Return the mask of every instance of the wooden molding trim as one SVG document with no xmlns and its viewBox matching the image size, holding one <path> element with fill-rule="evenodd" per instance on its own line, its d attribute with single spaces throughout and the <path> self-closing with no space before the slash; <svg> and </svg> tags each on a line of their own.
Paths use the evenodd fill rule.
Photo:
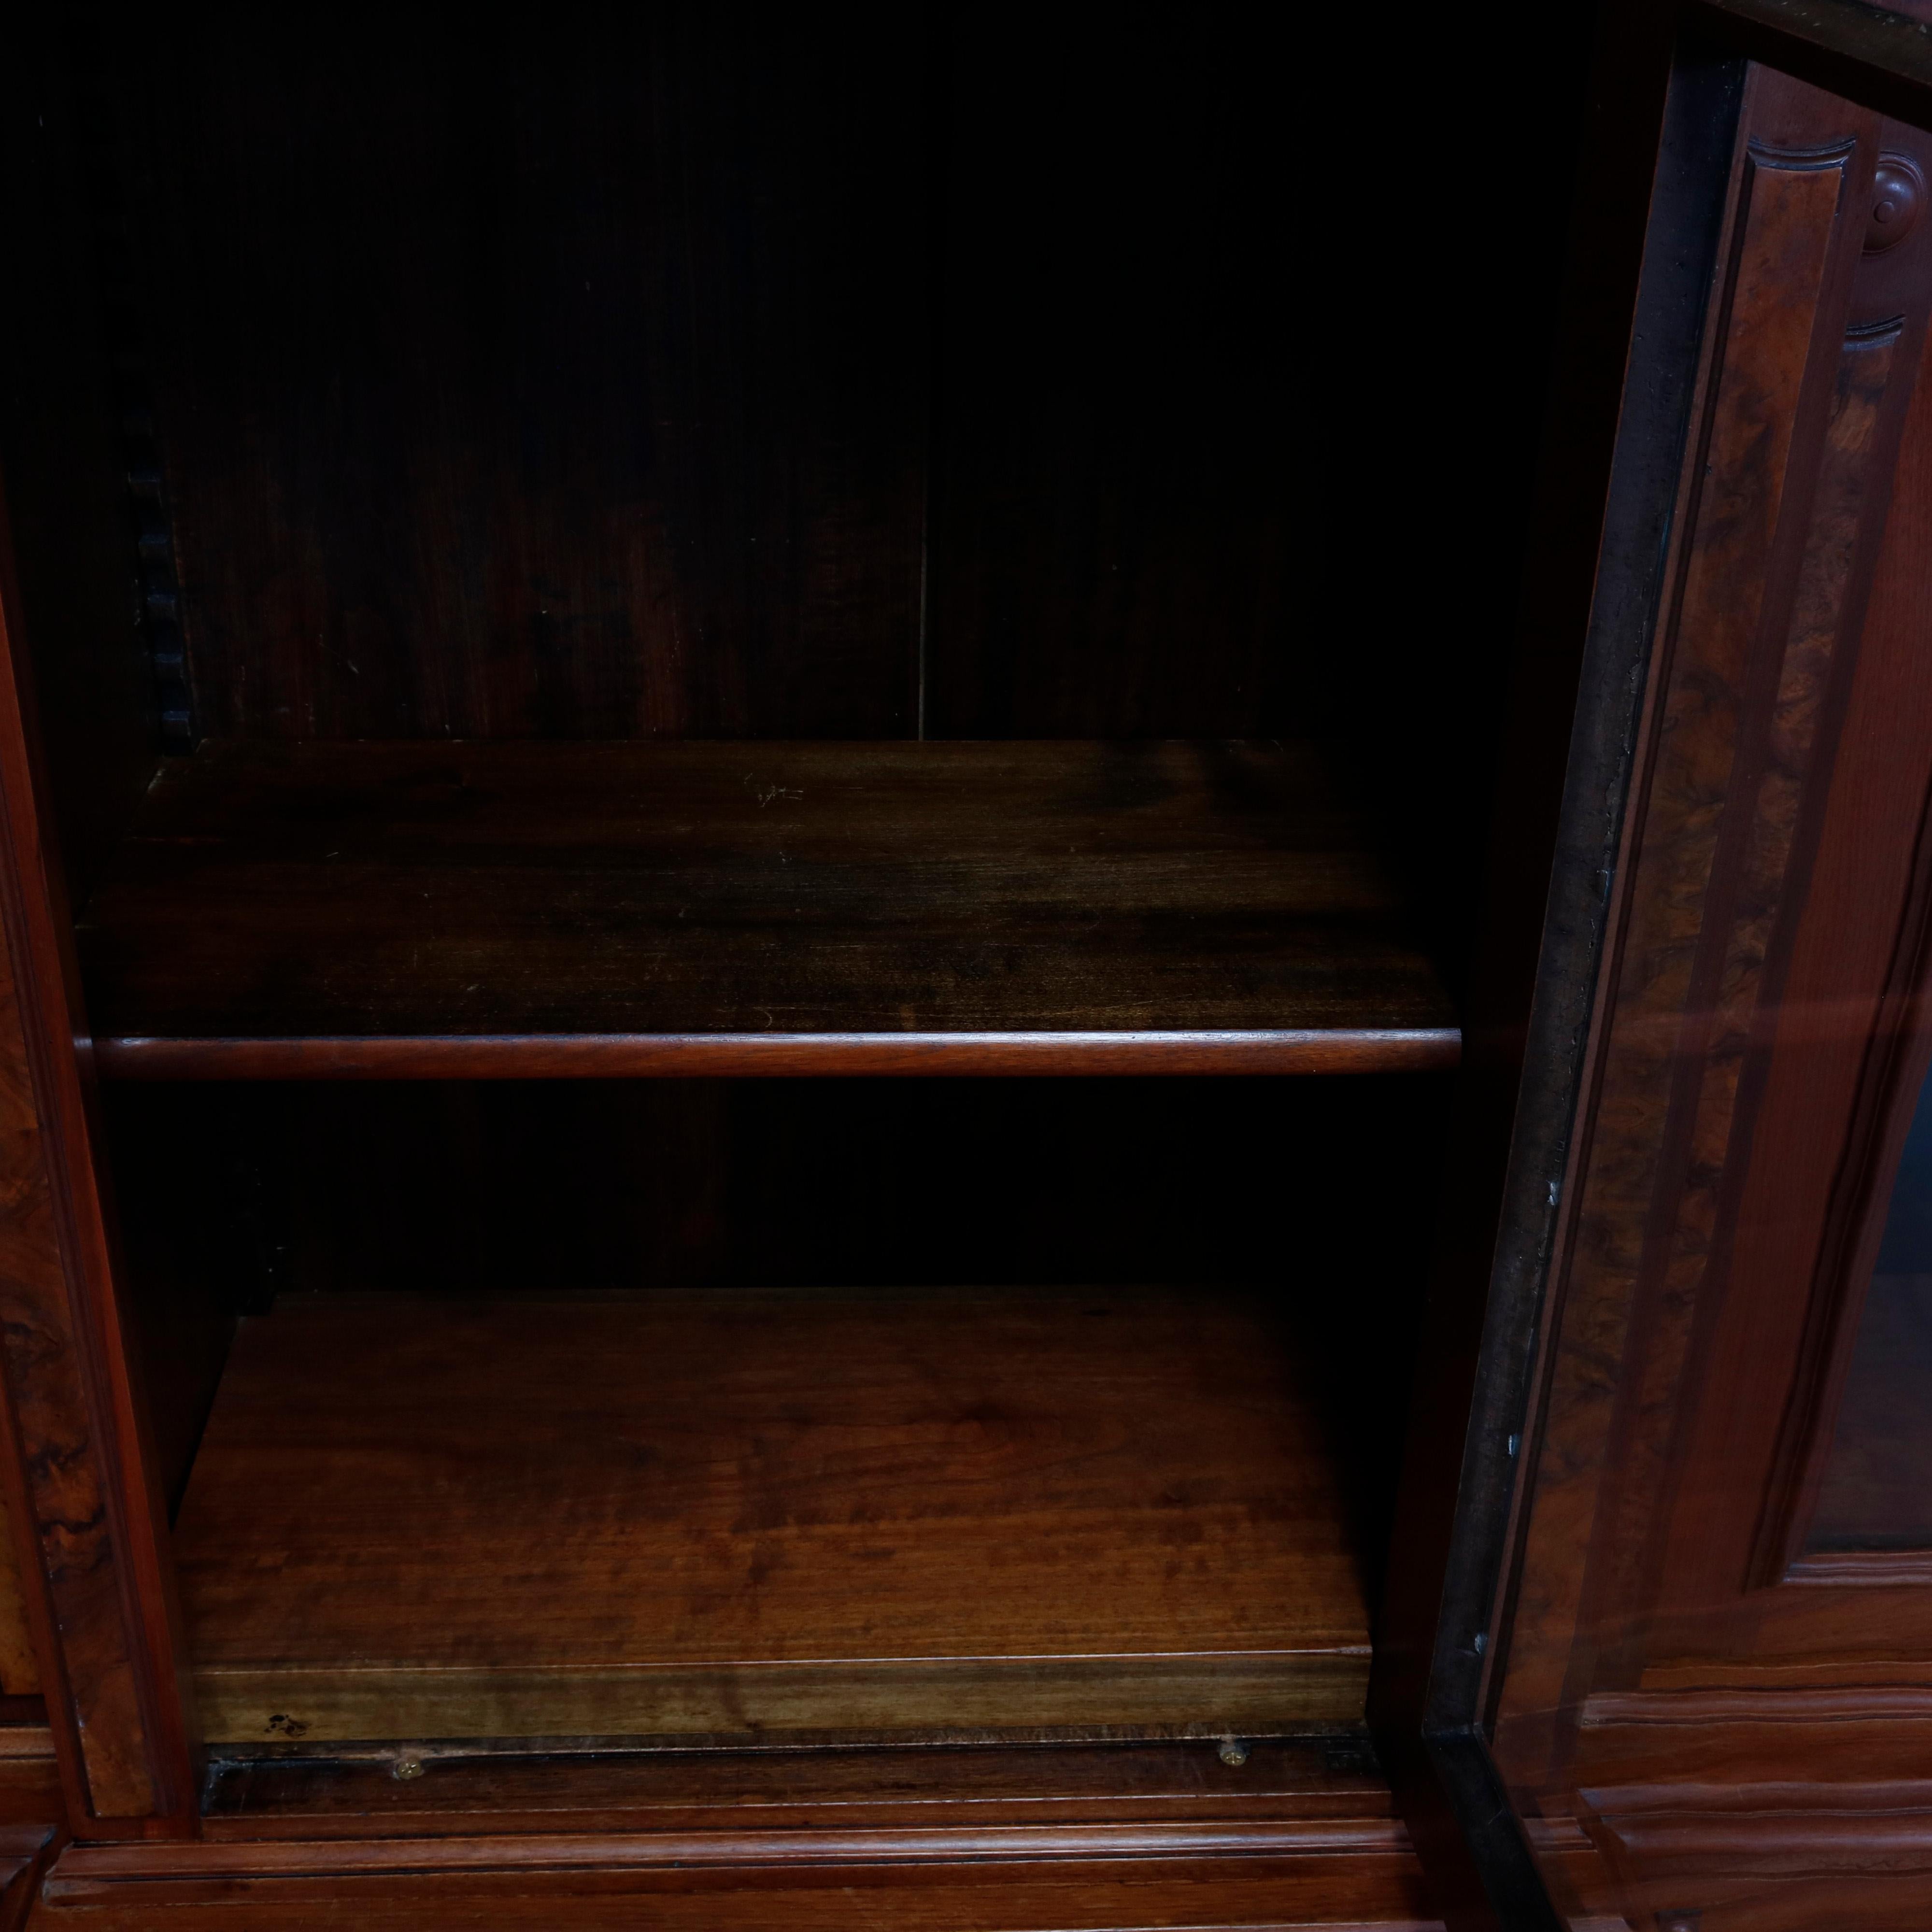
<svg viewBox="0 0 1932 1932">
<path fill-rule="evenodd" d="M 165 1512 L 143 1450 L 145 1424 L 122 1333 L 106 1206 L 94 1162 L 86 1071 L 72 1043 L 82 1028 L 60 873 L 37 800 L 38 752 L 31 670 L 24 652 L 4 508 L 0 506 L 0 1372 L 7 1400 L 6 1476 L 22 1551 L 38 1558 L 23 1580 L 72 1819 L 103 1831 L 143 1831 L 162 1816 L 177 1830 L 190 1828 L 193 1793 L 182 1683 L 176 1668 Z"/>
<path fill-rule="evenodd" d="M 1870 1687 L 1749 1688 L 1600 1692 L 1592 1694 L 1582 1707 L 1581 1723 L 1586 1728 L 1631 1725 L 1703 1726 L 1744 1723 L 1791 1724 L 1900 1723 L 1932 1721 L 1932 1685 L 1882 1685 Z"/>
<path fill-rule="evenodd" d="M 1824 1783 L 1767 1779 L 1761 1782 L 1646 1782 L 1609 1786 L 1586 1785 L 1578 1795 L 1592 1812 L 1599 1815 L 1745 1814 L 1932 1814 L 1932 1782 L 1923 1780 Z"/>
<path fill-rule="evenodd" d="M 1074 1724 L 1099 1707 L 1118 1725 L 1181 1725 L 1201 1710 L 1229 1713 L 1215 1728 L 1239 1735 L 1328 1722 L 1361 1706 L 1370 1659 L 1365 1646 L 1330 1649 L 1143 1658 L 860 1660 L 684 1667 L 653 1664 L 598 1669 L 202 1667 L 195 1676 L 205 1740 L 212 1745 L 260 1744 L 298 1732 L 309 1742 L 381 1737 L 386 1726 L 406 1738 L 461 1736 L 486 1712 L 492 1738 L 549 1738 L 560 1732 L 614 1738 L 810 1727 L 830 1706 L 854 1713 L 854 1728 L 880 1733 L 993 1724 L 1022 1697 L 1040 1725 Z"/>
<path fill-rule="evenodd" d="M 1563 1254 L 1552 1268 L 1550 1332 L 1499 1716 L 1510 1722 L 1580 1702 L 1595 1670 L 1598 1636 L 1642 1588 L 1650 1520 L 1674 1490 L 1676 1404 L 1695 1347 L 1699 1308 L 1721 1292 L 1730 1149 L 1748 1137 L 1756 1096 L 1746 1062 L 1782 988 L 1779 914 L 1803 896 L 1812 828 L 1834 751 L 1834 669 L 1856 648 L 1856 595 L 1847 572 L 1880 436 L 1869 391 L 1886 392 L 1886 371 L 1846 348 L 1847 311 L 1863 230 L 1846 213 L 1862 203 L 1876 153 L 1876 122 L 1842 103 L 1797 98 L 1762 73 L 1753 76 L 1737 152 L 1723 278 L 1711 308 L 1696 428 L 1687 450 L 1670 568 L 1676 587 L 1658 626 L 1640 766 L 1618 862 L 1619 898 L 1588 1105 L 1593 1125 L 1566 1188 Z M 1828 420 L 1851 411 L 1852 430 L 1828 442 Z"/>
<path fill-rule="evenodd" d="M 94 1062 L 103 1078 L 125 1079 L 502 1078 L 1042 1075 L 1278 1075 L 1424 1071 L 1453 1068 L 1460 1059 L 1461 1034 L 1454 1028 L 1198 1032 L 770 1034 L 698 1035 L 519 1035 L 266 1039 L 101 1038 L 93 1043 Z"/>
<path fill-rule="evenodd" d="M 0 1828 L 0 1932 L 19 1932 L 27 1925 L 39 1894 L 40 1877 L 63 1840 L 61 1834 L 51 1824 Z"/>
<path fill-rule="evenodd" d="M 1780 1580 L 1784 1584 L 1874 1587 L 1932 1587 L 1932 1550 L 1903 1550 L 1820 1552 L 1800 1556 L 1790 1562 Z"/>
<path fill-rule="evenodd" d="M 1601 1826 L 1652 1883 L 1681 1871 L 1705 1880 L 1736 1873 L 1755 1878 L 1796 1877 L 1832 1871 L 1864 1876 L 1932 1871 L 1932 1814 L 1784 1811 L 1754 1813 L 1678 1810 L 1666 1813 L 1612 1814 L 1601 1817 Z"/>
<path fill-rule="evenodd" d="M 490 1832 L 511 1839 L 559 1834 L 751 1833 L 826 1829 L 885 1831 L 1121 1823 L 1195 1825 L 1205 1820 L 1354 1824 L 1396 1815 L 1392 1794 L 1354 1733 L 1286 1740 L 1242 1736 L 1246 1759 L 1230 1764 L 1208 1739 L 1165 1742 L 1034 1739 L 962 1745 L 879 1742 L 854 1748 L 821 1736 L 785 1747 L 619 1749 L 586 1754 L 568 1740 L 559 1751 L 506 1748 L 496 1739 L 470 1748 L 372 1744 L 309 1754 L 296 1748 L 212 1757 L 205 1785 L 203 1836 L 232 1842 L 340 1838 L 389 1840 Z M 404 1755 L 422 1765 L 421 1778 L 399 1780 L 394 1767 Z"/>
<path fill-rule="evenodd" d="M 506 1875 L 574 1871 L 622 1872 L 694 1867 L 852 1865 L 938 1862 L 1030 1862 L 1077 1859 L 1270 1858 L 1322 1854 L 1388 1856 L 1410 1851 L 1406 1828 L 1393 1819 L 1323 1821 L 1285 1820 L 877 1830 L 686 1832 L 334 1840 L 326 1846 L 290 1841 L 74 1846 L 63 1855 L 45 1890 L 50 1904 L 70 1904 L 111 1895 L 117 1886 L 152 1880 L 230 1882 L 314 1873 L 340 1879 L 486 1872 Z"/>
</svg>

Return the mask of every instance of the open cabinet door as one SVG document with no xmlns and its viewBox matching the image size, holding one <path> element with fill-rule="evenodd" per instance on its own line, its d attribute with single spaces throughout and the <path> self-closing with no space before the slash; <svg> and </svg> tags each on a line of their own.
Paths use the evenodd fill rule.
<svg viewBox="0 0 1932 1932">
<path fill-rule="evenodd" d="M 1450 1926 L 1702 1932 L 1916 1927 L 1932 1921 L 1932 6 L 1882 12 L 1844 0 L 1670 0 L 1606 9 L 1522 627 L 1512 739 L 1465 1031 L 1466 1077 L 1370 1702 L 1442 1880 Z M 1440 1454 L 1450 1415 L 1468 1418 L 1459 1466 Z"/>
<path fill-rule="evenodd" d="M 1762 65 L 1730 64 L 1736 112 L 1677 474 L 1609 864 L 1593 1007 L 1579 1036 L 1577 1101 L 1562 1160 L 1547 1176 L 1547 1287 L 1531 1343 L 1504 1577 L 1470 1652 L 1493 1761 L 1562 1920 L 1575 1927 L 1892 1927 L 1922 1922 L 1932 1898 L 1932 1232 L 1916 1115 L 1931 1053 L 1926 807 L 1932 772 L 1932 393 L 1922 374 L 1932 284 L 1932 140 L 1916 127 Z M 1660 174 L 1645 273 L 1685 233 Z M 1624 410 L 1647 370 L 1640 326 Z"/>
</svg>

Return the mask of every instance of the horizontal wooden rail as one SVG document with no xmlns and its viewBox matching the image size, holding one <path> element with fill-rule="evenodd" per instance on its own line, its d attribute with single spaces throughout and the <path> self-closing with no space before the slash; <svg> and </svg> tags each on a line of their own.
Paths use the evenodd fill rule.
<svg viewBox="0 0 1932 1932">
<path fill-rule="evenodd" d="M 1460 1058 L 1460 1031 L 1452 1028 L 1403 1029 L 1306 1029 L 1279 1030 L 508 1035 L 250 1038 L 112 1037 L 92 1042 L 96 1069 L 104 1078 L 157 1080 L 609 1078 L 687 1076 L 1300 1075 L 1430 1071 L 1454 1066 Z"/>
</svg>

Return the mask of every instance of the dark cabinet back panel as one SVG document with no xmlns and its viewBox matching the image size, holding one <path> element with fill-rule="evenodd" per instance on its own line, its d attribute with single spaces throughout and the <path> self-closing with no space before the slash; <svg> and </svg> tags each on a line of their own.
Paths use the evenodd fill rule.
<svg viewBox="0 0 1932 1932">
<path fill-rule="evenodd" d="M 270 20 L 188 25 L 141 43 L 140 70 L 118 70 L 105 41 L 82 59 L 100 116 L 117 122 L 147 289 L 154 396 L 176 536 L 200 731 L 290 737 L 909 735 L 913 732 L 928 384 L 924 29 L 916 14 L 866 19 L 675 5 L 638 11 L 582 8 L 446 32 L 396 17 L 316 34 Z"/>
<path fill-rule="evenodd" d="M 1435 1161 L 1449 1090 L 1438 1077 L 1408 1076 L 1348 1078 L 332 1082 L 118 1084 L 106 1090 L 114 1171 L 136 1230 L 131 1277 L 154 1382 L 169 1392 L 159 1426 L 170 1496 L 185 1478 L 231 1319 L 285 1290 L 514 1294 L 698 1287 L 992 1287 L 1050 1282 L 1278 1287 L 1323 1360 L 1352 1491 L 1379 1510 L 1400 1437 L 1389 1414 L 1408 1384 L 1404 1350 L 1430 1225 Z M 1381 1547 L 1378 1518 L 1359 1546 Z"/>
<path fill-rule="evenodd" d="M 1328 190 L 1312 191 L 1273 32 L 1233 49 L 1217 23 L 1124 16 L 1096 36 L 1077 21 L 942 10 L 776 11 L 673 5 L 640 14 L 580 6 L 536 29 L 482 26 L 453 38 L 405 23 L 314 36 L 273 22 L 178 28 L 140 44 L 80 32 L 74 68 L 89 141 L 117 178 L 182 599 L 199 734 L 292 737 L 1238 736 L 1321 730 L 1340 658 L 1328 612 L 1342 591 L 1315 523 L 1336 370 L 1312 360 L 1309 271 L 1332 246 Z"/>
<path fill-rule="evenodd" d="M 1312 196 L 1275 28 L 1129 14 L 1096 34 L 1084 16 L 998 7 L 961 10 L 950 22 L 930 592 L 927 726 L 934 736 L 1241 736 L 1310 729 L 1310 686 L 1330 645 L 1310 610 L 1307 584 L 1319 544 L 1308 522 L 1316 471 L 1312 375 L 1304 356 Z"/>
<path fill-rule="evenodd" d="M 20 611 L 38 693 L 51 808 L 74 901 L 80 901 L 154 776 L 157 760 L 154 680 L 143 635 L 134 522 L 125 488 L 110 351 L 116 290 L 97 242 L 87 177 L 59 63 L 42 40 L 22 36 L 0 62 L 0 202 L 7 220 L 8 296 L 0 305 L 0 469 Z"/>
</svg>

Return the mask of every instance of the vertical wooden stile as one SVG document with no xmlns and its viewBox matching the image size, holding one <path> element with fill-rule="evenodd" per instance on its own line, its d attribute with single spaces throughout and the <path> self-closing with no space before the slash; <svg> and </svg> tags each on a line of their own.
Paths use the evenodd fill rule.
<svg viewBox="0 0 1932 1932">
<path fill-rule="evenodd" d="M 191 1830 L 193 1782 L 170 1605 L 173 1598 L 164 1514 L 154 1484 L 116 1280 L 115 1251 L 86 1090 L 85 1029 L 72 976 L 62 887 L 37 799 L 33 704 L 4 514 L 0 513 L 0 910 L 6 941 L 0 1008 L 0 1376 L 5 1384 L 9 1438 L 5 1448 L 29 1606 L 37 1624 L 50 1713 L 74 1818 L 104 1838 Z"/>
</svg>

